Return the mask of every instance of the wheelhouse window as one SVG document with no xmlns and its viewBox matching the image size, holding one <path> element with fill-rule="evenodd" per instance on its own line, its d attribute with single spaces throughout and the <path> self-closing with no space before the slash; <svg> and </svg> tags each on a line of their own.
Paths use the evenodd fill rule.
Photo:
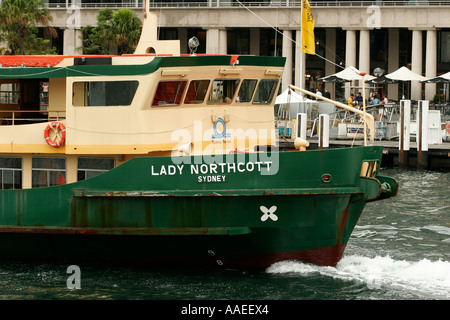
<svg viewBox="0 0 450 320">
<path fill-rule="evenodd" d="M 205 99 L 207 91 L 209 86 L 210 80 L 194 80 L 190 82 L 186 95 L 184 102 L 186 104 L 198 104 L 202 103 Z"/>
<path fill-rule="evenodd" d="M 233 98 L 235 94 L 239 83 L 239 79 L 217 79 L 214 80 L 208 103 L 231 103 Z"/>
<path fill-rule="evenodd" d="M 106 158 L 84 157 L 79 157 L 78 160 L 78 165 L 77 176 L 79 181 L 91 178 L 108 171 L 114 168 L 115 162 L 113 158 Z"/>
<path fill-rule="evenodd" d="M 20 94 L 20 83 L 16 82 L 10 83 L 12 82 L 7 82 L 9 83 L 1 83 L 0 86 L 0 104 L 19 104 Z"/>
<path fill-rule="evenodd" d="M 16 157 L 0 157 L 0 189 L 22 189 L 22 158 Z"/>
<path fill-rule="evenodd" d="M 267 79 L 263 79 L 259 82 L 258 86 L 253 102 L 255 104 L 270 104 L 272 101 L 275 94 L 275 91 L 278 85 L 278 80 Z"/>
<path fill-rule="evenodd" d="M 246 103 L 251 101 L 252 97 L 256 87 L 257 81 L 256 79 L 244 79 L 239 90 L 238 96 L 236 98 L 236 102 Z"/>
<path fill-rule="evenodd" d="M 139 81 L 92 81 L 90 82 L 77 82 L 73 83 L 73 106 L 129 106 L 132 102 L 139 84 Z"/>
<path fill-rule="evenodd" d="M 61 185 L 66 183 L 66 158 L 38 157 L 33 157 L 32 160 L 32 188 L 43 187 Z"/>
<path fill-rule="evenodd" d="M 186 85 L 187 81 L 171 80 L 165 80 L 159 82 L 152 104 L 152 106 L 172 106 L 179 105 L 181 102 Z"/>
</svg>

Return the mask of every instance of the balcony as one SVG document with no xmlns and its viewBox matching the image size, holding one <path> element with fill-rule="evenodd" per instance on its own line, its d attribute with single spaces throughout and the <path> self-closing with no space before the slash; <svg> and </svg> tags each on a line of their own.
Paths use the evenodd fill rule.
<svg viewBox="0 0 450 320">
<path fill-rule="evenodd" d="M 302 0 L 270 0 L 264 1 L 242 0 L 215 0 L 193 1 L 186 0 L 184 1 L 151 1 L 150 6 L 152 8 L 183 7 L 237 7 L 241 6 L 252 7 L 300 7 Z M 415 0 L 393 1 L 319 1 L 309 0 L 311 7 L 368 7 L 374 5 L 382 7 L 387 6 L 450 6 L 450 0 L 435 1 L 431 0 Z M 129 8 L 131 9 L 142 8 L 143 4 L 143 0 L 106 1 L 97 0 L 99 2 L 78 0 L 46 0 L 45 5 L 50 8 L 65 8 L 69 7 L 73 4 L 82 8 Z"/>
</svg>

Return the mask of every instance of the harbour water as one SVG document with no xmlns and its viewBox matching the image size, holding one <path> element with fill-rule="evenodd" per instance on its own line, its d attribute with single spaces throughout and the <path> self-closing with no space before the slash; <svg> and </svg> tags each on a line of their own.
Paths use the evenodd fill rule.
<svg viewBox="0 0 450 320">
<path fill-rule="evenodd" d="M 343 258 L 336 268 L 316 266 L 295 261 L 285 261 L 274 264 L 265 271 L 253 272 L 238 270 L 187 270 L 181 267 L 168 270 L 135 266 L 100 264 L 78 264 L 80 274 L 79 289 L 68 289 L 68 280 L 72 273 L 66 271 L 71 263 L 46 263 L 0 262 L 0 300 L 9 300 L 185 300 L 193 301 L 220 300 L 423 300 L 450 300 L 450 172 L 405 170 L 395 169 L 382 169 L 382 174 L 395 177 L 401 186 L 397 197 L 368 204 L 365 209 L 347 247 Z"/>
</svg>

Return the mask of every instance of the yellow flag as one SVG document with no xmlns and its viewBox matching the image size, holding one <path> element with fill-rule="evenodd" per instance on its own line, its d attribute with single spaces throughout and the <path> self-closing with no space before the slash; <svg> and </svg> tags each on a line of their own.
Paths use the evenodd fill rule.
<svg viewBox="0 0 450 320">
<path fill-rule="evenodd" d="M 315 48 L 314 27 L 314 18 L 312 14 L 311 8 L 308 0 L 303 0 L 302 24 L 302 52 L 309 54 L 315 54 Z"/>
</svg>

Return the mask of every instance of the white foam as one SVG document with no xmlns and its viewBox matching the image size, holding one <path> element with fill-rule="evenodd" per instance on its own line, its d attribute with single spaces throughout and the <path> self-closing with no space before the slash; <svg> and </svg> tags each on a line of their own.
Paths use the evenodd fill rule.
<svg viewBox="0 0 450 320">
<path fill-rule="evenodd" d="M 428 226 L 424 226 L 423 229 L 425 229 L 436 232 L 436 233 L 446 235 L 450 235 L 450 228 L 442 226 L 432 225 Z"/>
<path fill-rule="evenodd" d="M 267 269 L 266 272 L 271 273 L 296 273 L 303 276 L 307 276 L 313 273 L 342 280 L 355 281 L 363 283 L 367 285 L 368 289 L 375 290 L 396 290 L 409 292 L 424 298 L 435 299 L 450 299 L 450 262 L 441 260 L 433 261 L 426 259 L 415 262 L 394 260 L 388 256 L 383 257 L 379 256 L 372 258 L 355 255 L 350 255 L 343 258 L 336 267 L 325 267 L 302 263 L 297 261 L 284 261 L 276 263 Z"/>
</svg>

